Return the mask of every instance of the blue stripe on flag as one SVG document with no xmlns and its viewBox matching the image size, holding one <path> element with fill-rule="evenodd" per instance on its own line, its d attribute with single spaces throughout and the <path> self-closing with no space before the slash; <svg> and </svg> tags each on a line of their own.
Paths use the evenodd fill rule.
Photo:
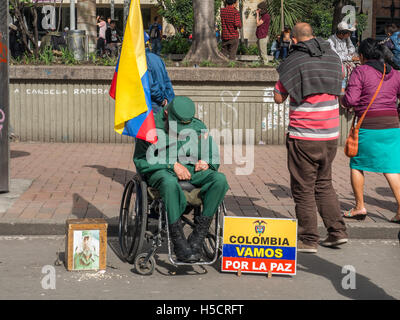
<svg viewBox="0 0 400 320">
<path fill-rule="evenodd" d="M 130 120 L 126 122 L 125 121 L 125 126 L 122 134 L 134 137 L 136 137 L 139 131 L 141 126 L 148 115 L 152 110 L 151 100 L 148 71 L 147 70 L 141 79 L 141 80 L 145 95 L 146 104 L 148 109 L 147 112 L 145 112 Z"/>
<path fill-rule="evenodd" d="M 275 259 L 290 260 L 295 260 L 296 256 L 296 247 L 286 247 L 264 246 L 251 246 L 245 245 L 223 244 L 223 256 L 226 257 L 251 258 Z M 276 258 L 276 250 L 278 249 L 282 250 L 282 257 Z M 250 248 L 250 250 L 247 249 Z"/>
</svg>

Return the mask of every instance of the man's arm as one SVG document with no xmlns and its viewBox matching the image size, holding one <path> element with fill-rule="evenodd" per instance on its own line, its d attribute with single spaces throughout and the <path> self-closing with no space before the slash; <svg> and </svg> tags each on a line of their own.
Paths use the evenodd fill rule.
<svg viewBox="0 0 400 320">
<path fill-rule="evenodd" d="M 241 29 L 242 27 L 242 23 L 241 21 L 239 12 L 235 12 L 235 18 L 234 25 L 237 29 Z"/>
<path fill-rule="evenodd" d="M 165 86 L 164 99 L 166 99 L 168 103 L 172 101 L 174 99 L 175 95 L 172 85 L 172 84 L 165 66 L 164 62 L 161 60 L 163 66 L 163 70 L 164 80 Z"/>
<path fill-rule="evenodd" d="M 353 60 L 353 58 L 356 52 L 355 46 L 353 44 L 350 38 L 348 38 L 347 41 L 348 55 L 348 59 L 349 61 Z"/>
<path fill-rule="evenodd" d="M 165 169 L 170 169 L 173 167 L 165 163 L 161 163 L 149 164 L 147 157 L 147 150 L 151 147 L 155 148 L 155 146 L 148 142 L 140 139 L 136 139 L 135 144 L 135 149 L 133 159 L 135 166 L 139 173 L 143 174 L 147 174 L 152 173 L 158 170 Z"/>
<path fill-rule="evenodd" d="M 261 26 L 264 22 L 260 17 L 260 9 L 257 9 L 256 12 L 256 23 L 257 27 Z"/>
<path fill-rule="evenodd" d="M 161 105 L 164 99 L 164 96 L 161 89 L 157 76 L 156 72 L 153 72 L 153 70 L 149 70 L 148 76 L 149 76 L 151 100 L 159 105 Z"/>
<path fill-rule="evenodd" d="M 275 86 L 274 91 L 274 97 L 275 103 L 280 104 L 284 103 L 288 97 L 288 94 L 282 83 L 279 81 L 278 81 Z"/>
</svg>

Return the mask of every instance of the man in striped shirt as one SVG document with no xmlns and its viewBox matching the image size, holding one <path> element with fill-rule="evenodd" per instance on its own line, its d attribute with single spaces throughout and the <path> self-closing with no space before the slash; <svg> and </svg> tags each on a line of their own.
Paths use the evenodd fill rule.
<svg viewBox="0 0 400 320">
<path fill-rule="evenodd" d="M 298 252 L 317 253 L 319 235 L 317 227 L 317 207 L 328 233 L 328 237 L 319 243 L 325 246 L 332 247 L 346 243 L 347 237 L 346 228 L 341 214 L 338 200 L 332 184 L 332 163 L 336 155 L 339 132 L 339 111 L 338 98 L 341 88 L 342 68 L 340 60 L 326 41 L 313 37 L 312 27 L 306 23 L 297 23 L 293 30 L 294 50 L 278 69 L 280 78 L 275 87 L 275 103 L 283 103 L 290 95 L 290 120 L 287 139 L 288 159 L 288 167 L 290 174 L 291 191 L 296 205 L 295 209 L 298 222 Z"/>
<path fill-rule="evenodd" d="M 238 0 L 226 0 L 226 8 L 221 8 L 220 13 L 222 29 L 222 33 L 221 37 L 222 43 L 222 53 L 226 56 L 231 60 L 236 60 L 236 54 L 239 42 L 239 34 L 238 29 L 242 28 L 242 24 L 239 12 L 235 7 Z"/>
</svg>

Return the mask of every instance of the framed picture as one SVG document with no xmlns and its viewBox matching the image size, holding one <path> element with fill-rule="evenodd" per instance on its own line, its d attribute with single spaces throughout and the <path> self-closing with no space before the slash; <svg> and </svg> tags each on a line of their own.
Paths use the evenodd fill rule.
<svg viewBox="0 0 400 320">
<path fill-rule="evenodd" d="M 100 256 L 99 247 L 99 230 L 74 230 L 73 233 L 73 245 L 74 251 L 73 255 L 74 265 L 74 270 L 95 270 L 99 269 L 99 254 Z"/>
<path fill-rule="evenodd" d="M 65 261 L 67 269 L 76 271 L 85 270 L 104 270 L 106 266 L 107 230 L 107 222 L 103 219 L 72 219 L 67 221 L 66 257 Z"/>
</svg>

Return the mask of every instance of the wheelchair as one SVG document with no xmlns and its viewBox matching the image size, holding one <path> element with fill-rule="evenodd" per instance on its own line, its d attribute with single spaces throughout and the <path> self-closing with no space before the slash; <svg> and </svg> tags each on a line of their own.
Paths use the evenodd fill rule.
<svg viewBox="0 0 400 320">
<path fill-rule="evenodd" d="M 123 259 L 128 262 L 134 265 L 137 272 L 142 275 L 151 275 L 154 271 L 156 262 L 154 257 L 157 251 L 162 245 L 165 240 L 167 242 L 168 252 L 168 259 L 174 265 L 211 265 L 218 259 L 222 251 L 222 220 L 226 212 L 225 204 L 222 202 L 214 216 L 206 237 L 203 244 L 203 257 L 200 261 L 192 263 L 180 262 L 173 258 L 170 235 L 168 228 L 168 222 L 166 209 L 157 189 L 148 186 L 140 174 L 136 174 L 125 186 L 122 198 L 120 210 L 118 230 L 119 234 L 119 242 Z M 186 225 L 193 229 L 195 227 L 194 218 L 188 217 L 192 213 L 193 217 L 201 214 L 202 206 L 202 202 L 200 196 L 200 189 L 185 181 L 178 181 L 187 199 L 187 207 L 181 218 L 184 226 Z M 143 252 L 143 249 L 145 241 L 152 244 L 147 252 Z"/>
</svg>

